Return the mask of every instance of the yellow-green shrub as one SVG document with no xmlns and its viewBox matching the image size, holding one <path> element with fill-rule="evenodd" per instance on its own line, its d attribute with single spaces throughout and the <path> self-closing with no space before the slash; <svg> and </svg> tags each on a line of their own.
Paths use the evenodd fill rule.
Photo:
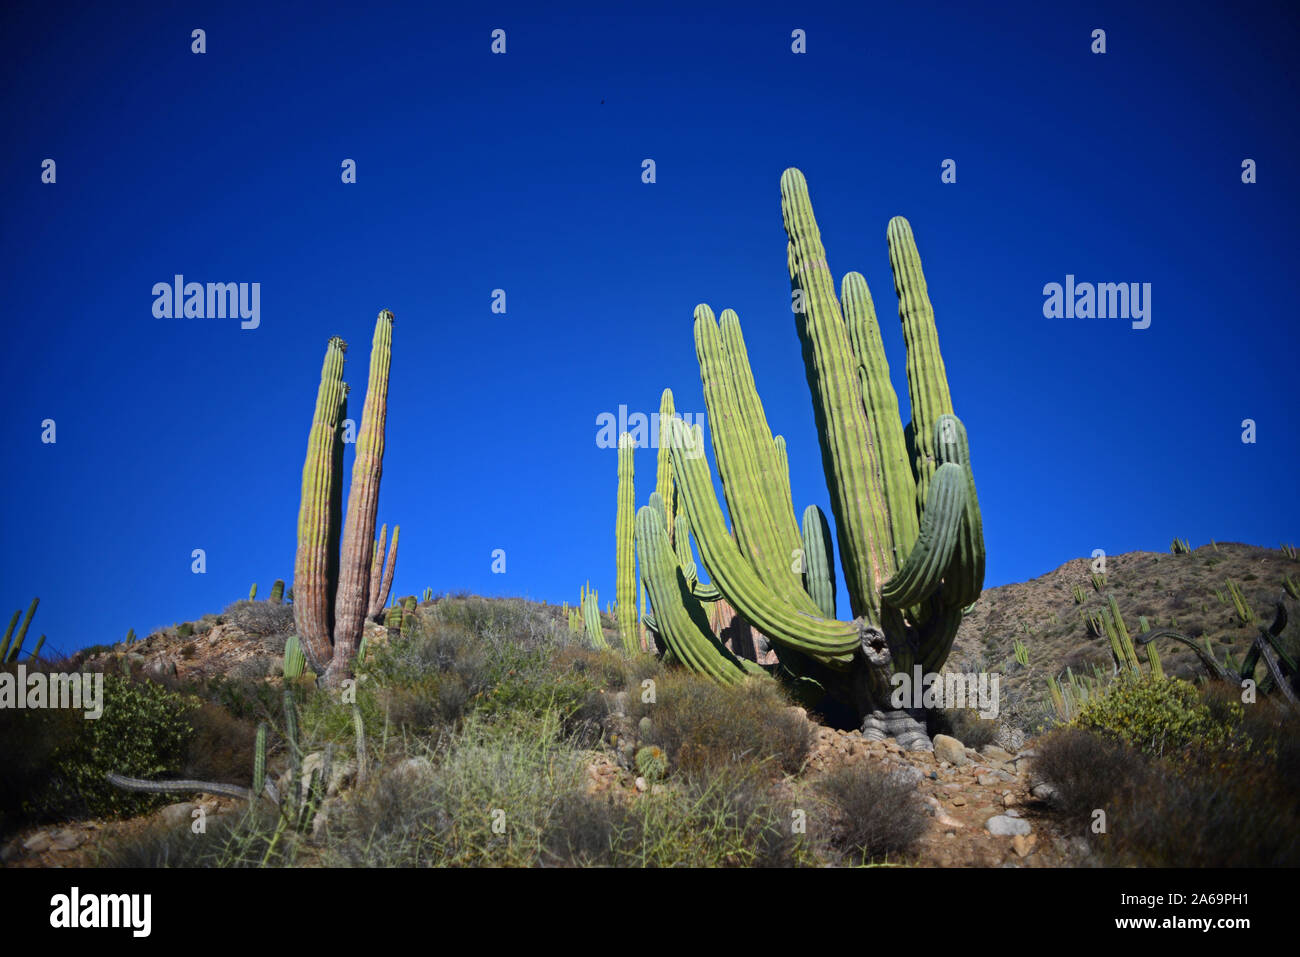
<svg viewBox="0 0 1300 957">
<path fill-rule="evenodd" d="M 1143 675 L 1122 677 L 1103 695 L 1087 703 L 1070 725 L 1131 745 L 1149 755 L 1172 757 L 1224 747 L 1240 741 L 1239 726 L 1244 713 L 1240 704 L 1228 704 L 1213 712 L 1201 699 L 1195 687 L 1184 681 Z"/>
</svg>

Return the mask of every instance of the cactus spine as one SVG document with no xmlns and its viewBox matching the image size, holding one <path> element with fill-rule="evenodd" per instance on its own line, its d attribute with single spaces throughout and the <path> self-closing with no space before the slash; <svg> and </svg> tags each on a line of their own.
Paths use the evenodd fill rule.
<svg viewBox="0 0 1300 957">
<path fill-rule="evenodd" d="M 634 466 L 635 444 L 630 434 L 624 432 L 618 440 L 616 535 L 616 600 L 618 628 L 625 652 L 631 656 L 641 650 L 637 630 L 637 599 L 634 542 L 634 515 L 635 511 Z"/>
<path fill-rule="evenodd" d="M 316 673 L 324 672 L 326 685 L 336 684 L 350 672 L 351 662 L 362 634 L 370 596 L 370 575 L 375 545 L 374 530 L 383 457 L 393 314 L 386 310 L 379 312 L 373 336 L 367 392 L 359 432 L 345 525 L 342 520 L 342 444 L 340 430 L 346 414 L 347 389 L 342 380 L 345 345 L 337 336 L 328 342 L 304 468 L 295 567 L 295 619 L 307 661 Z"/>
</svg>

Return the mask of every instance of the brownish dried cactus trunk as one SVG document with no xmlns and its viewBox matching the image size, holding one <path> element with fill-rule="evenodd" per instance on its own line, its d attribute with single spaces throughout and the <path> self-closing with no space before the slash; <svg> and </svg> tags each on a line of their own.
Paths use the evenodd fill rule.
<svg viewBox="0 0 1300 957">
<path fill-rule="evenodd" d="M 351 662 L 362 635 L 369 599 L 369 577 L 375 544 L 374 537 L 383 456 L 389 369 L 391 360 L 392 313 L 384 309 L 379 315 L 373 339 L 368 386 L 358 438 L 342 544 L 339 580 L 335 608 L 334 653 L 325 676 L 326 685 L 335 685 L 350 672 Z"/>
</svg>

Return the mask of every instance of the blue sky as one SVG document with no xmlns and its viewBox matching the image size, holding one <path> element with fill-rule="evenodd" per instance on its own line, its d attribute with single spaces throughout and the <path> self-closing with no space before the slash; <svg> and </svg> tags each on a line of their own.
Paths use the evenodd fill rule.
<svg viewBox="0 0 1300 957">
<path fill-rule="evenodd" d="M 924 262 L 956 409 L 967 425 L 986 530 L 989 586 L 1035 577 L 1091 550 L 1166 549 L 1174 536 L 1269 545 L 1300 539 L 1300 499 L 1295 494 L 1296 78 L 1285 66 L 1298 34 L 1287 5 L 967 4 L 738 5 L 731 13 L 653 3 L 614 13 L 565 5 L 496 5 L 449 15 L 434 5 L 157 4 L 157 11 L 25 2 L 0 13 L 0 102 L 3 106 L 0 251 L 6 342 L 0 361 L 8 397 L 0 428 L 7 464 L 0 506 L 0 609 L 43 599 L 33 629 L 64 650 L 198 617 L 292 574 L 301 471 L 325 341 L 344 336 L 357 417 L 376 311 L 396 313 L 380 522 L 402 524 L 396 594 L 454 590 L 574 602 L 584 579 L 613 599 L 615 452 L 595 445 L 600 412 L 656 411 L 661 388 L 673 387 L 680 412 L 704 410 L 690 327 L 696 303 L 738 310 L 770 424 L 789 441 L 795 505 L 828 503 L 789 295 L 778 179 L 788 165 L 805 171 L 833 273 L 864 273 L 881 315 L 896 388 L 905 396 L 904 356 L 884 236 L 891 215 L 910 218 Z M 260 282 L 260 322 L 154 318 L 152 287 L 180 273 L 193 282 Z M 1045 283 L 1077 281 L 1151 283 L 1152 323 L 1043 317 Z M 638 504 L 654 486 L 654 449 L 637 453 Z M 492 29 L 506 30 L 506 55 L 491 54 Z M 207 573 L 191 573 L 192 549 L 206 550 Z M 207 53 L 191 53 L 192 29 L 205 29 Z M 1106 30 L 1106 54 L 1090 53 L 1094 28 Z M 342 160 L 356 160 L 357 183 L 341 183 Z M 1244 158 L 1257 161 L 1257 183 L 1240 181 Z M 41 443 L 42 420 L 55 419 L 57 443 Z M 806 30 L 807 53 L 791 52 L 793 29 Z M 43 159 L 56 160 L 56 183 L 41 183 Z M 956 160 L 957 182 L 941 183 L 943 160 Z M 1241 442 L 1244 418 L 1256 420 L 1257 442 Z M 490 311 L 496 288 L 506 290 L 506 315 Z M 495 548 L 506 549 L 506 574 L 492 574 Z M 655 160 L 657 182 L 641 182 L 643 159 Z"/>
</svg>

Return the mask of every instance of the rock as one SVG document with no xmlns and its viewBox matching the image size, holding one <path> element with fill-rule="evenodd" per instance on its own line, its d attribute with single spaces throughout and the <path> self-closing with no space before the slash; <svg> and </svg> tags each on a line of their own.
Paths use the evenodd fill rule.
<svg viewBox="0 0 1300 957">
<path fill-rule="evenodd" d="M 342 762 L 335 760 L 331 762 L 330 777 L 326 790 L 327 796 L 333 796 L 353 782 L 356 775 L 356 765 L 354 760 L 350 759 Z M 323 752 L 312 752 L 305 757 L 302 764 L 302 793 L 305 800 L 308 794 L 312 774 L 323 767 Z"/>
<path fill-rule="evenodd" d="M 192 812 L 199 806 L 192 802 L 180 802 L 163 808 L 159 813 L 160 820 L 166 825 L 170 827 L 178 826 L 183 823 L 189 824 L 192 819 Z"/>
<path fill-rule="evenodd" d="M 14 858 L 19 854 L 20 846 L 16 841 L 11 841 L 0 847 L 0 863 L 6 863 Z"/>
<path fill-rule="evenodd" d="M 999 779 L 994 773 L 988 773 L 984 774 L 980 774 L 977 779 L 977 783 L 981 786 L 988 787 L 994 786 L 999 783 Z"/>
<path fill-rule="evenodd" d="M 944 827 L 953 830 L 965 828 L 965 825 L 949 816 L 941 810 L 936 813 L 936 819 L 939 824 Z"/>
<path fill-rule="evenodd" d="M 1049 784 L 1045 783 L 1040 783 L 1033 787 L 1031 791 L 1032 796 L 1040 800 L 1047 801 L 1053 801 L 1058 795 L 1057 790 Z"/>
<path fill-rule="evenodd" d="M 994 744 L 984 746 L 981 750 L 981 754 L 986 758 L 999 762 L 1006 762 L 1012 760 L 1012 755 L 1002 748 Z"/>
<path fill-rule="evenodd" d="M 1014 807 L 1018 802 L 1018 801 L 1014 794 L 1009 793 L 1003 796 L 1003 806 L 1009 808 Z"/>
<path fill-rule="evenodd" d="M 995 836 L 1002 836 L 1029 835 L 1031 831 L 1030 825 L 1026 821 L 1006 815 L 997 815 L 989 819 L 985 825 L 986 829 Z"/>
<path fill-rule="evenodd" d="M 52 837 L 51 833 L 43 831 L 35 833 L 25 841 L 22 846 L 24 850 L 30 853 L 41 853 L 48 849 L 50 845 Z"/>
<path fill-rule="evenodd" d="M 1017 809 L 1010 809 L 1005 812 L 1005 816 L 1012 818 L 1022 818 L 1022 812 Z"/>
<path fill-rule="evenodd" d="M 80 846 L 86 841 L 86 835 L 81 831 L 70 828 L 63 828 L 52 835 L 48 850 L 56 851 L 70 851 Z"/>
<path fill-rule="evenodd" d="M 958 807 L 965 806 L 967 802 L 965 798 L 960 796 L 958 796 L 953 798 L 951 802 L 954 807 Z"/>
<path fill-rule="evenodd" d="M 951 736 L 940 734 L 933 739 L 933 746 L 935 758 L 940 761 L 956 766 L 964 766 L 970 762 L 966 756 L 964 748 L 961 742 Z"/>
<path fill-rule="evenodd" d="M 893 771 L 898 778 L 910 784 L 916 784 L 923 780 L 925 776 L 921 770 L 917 768 L 909 766 L 902 766 Z"/>
<path fill-rule="evenodd" d="M 1018 856 L 1022 858 L 1027 857 L 1033 850 L 1038 836 L 1031 834 L 1027 835 L 1017 834 L 1012 836 L 1012 845 L 1013 849 Z"/>
</svg>

